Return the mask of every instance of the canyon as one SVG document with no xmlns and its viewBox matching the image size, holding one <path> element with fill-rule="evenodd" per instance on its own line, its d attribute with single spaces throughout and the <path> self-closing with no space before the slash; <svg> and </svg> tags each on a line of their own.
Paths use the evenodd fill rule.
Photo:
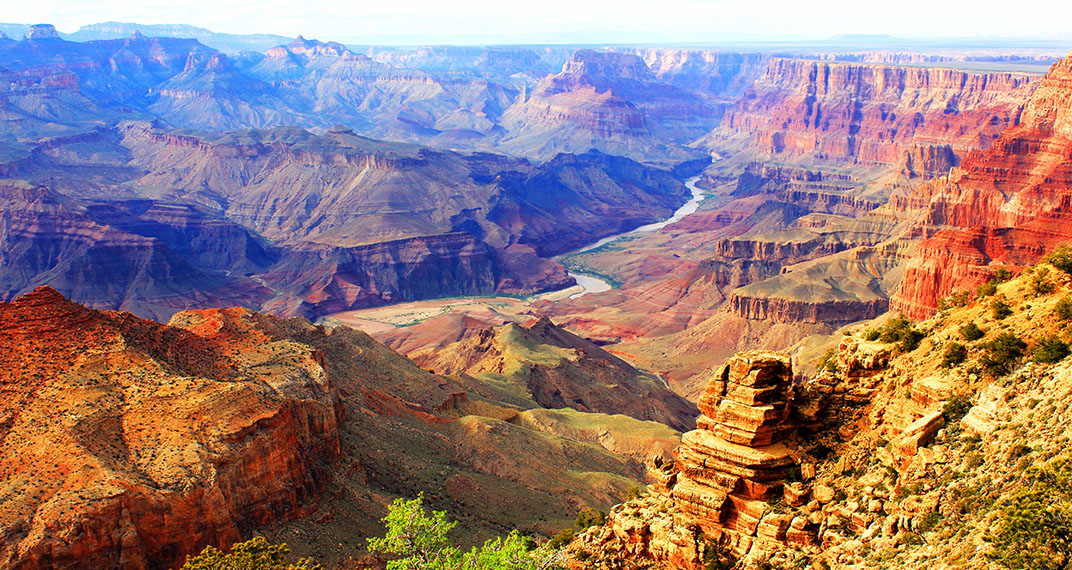
<svg viewBox="0 0 1072 570">
<path fill-rule="evenodd" d="M 582 530 L 566 549 L 575 568 L 786 566 L 876 567 L 891 560 L 918 568 L 943 555 L 968 569 L 984 562 L 986 505 L 977 517 L 960 506 L 971 492 L 1000 493 L 983 479 L 1000 476 L 1006 492 L 1025 485 L 1007 459 L 1022 439 L 1038 461 L 1056 460 L 1064 423 L 1028 421 L 1036 404 L 1064 419 L 1068 364 L 1029 363 L 999 377 L 985 367 L 1001 332 L 1018 334 L 1032 350 L 1065 333 L 1058 305 L 1071 284 L 1054 252 L 1070 242 L 1065 216 L 1072 194 L 1072 54 L 1009 47 L 1009 52 L 820 45 L 671 48 L 607 46 L 381 47 L 266 35 L 237 36 L 180 26 L 137 26 L 111 22 L 64 35 L 48 24 L 1 28 L 0 93 L 0 467 L 0 566 L 24 569 L 100 567 L 173 568 L 206 545 L 221 547 L 260 534 L 335 568 L 383 566 L 361 549 L 394 497 L 417 497 L 461 522 L 458 539 L 470 545 L 512 529 L 547 538 L 569 526 L 580 509 L 611 509 L 607 523 Z M 968 322 L 985 324 L 966 364 L 945 365 L 945 354 Z M 880 339 L 899 314 L 923 340 L 915 348 Z M 1000 323 L 979 285 L 990 282 L 1013 313 Z"/>
</svg>

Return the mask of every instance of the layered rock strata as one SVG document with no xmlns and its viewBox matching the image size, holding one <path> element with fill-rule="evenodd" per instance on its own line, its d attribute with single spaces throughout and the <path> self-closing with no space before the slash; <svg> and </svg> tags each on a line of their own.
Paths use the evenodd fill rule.
<svg viewBox="0 0 1072 570">
<path fill-rule="evenodd" d="M 778 352 L 756 351 L 737 354 L 714 375 L 700 399 L 697 429 L 684 434 L 673 463 L 656 459 L 648 473 L 655 481 L 648 496 L 616 509 L 607 527 L 584 535 L 573 547 L 604 552 L 611 556 L 623 553 L 679 568 L 702 568 L 715 551 L 741 556 L 775 550 L 787 540 L 813 541 L 814 528 L 805 523 L 791 529 L 791 517 L 774 513 L 769 504 L 783 498 L 799 502 L 807 492 L 796 484 L 787 492 L 786 480 L 800 463 L 800 455 L 793 441 L 797 424 L 793 409 L 792 367 L 788 356 Z"/>
<path fill-rule="evenodd" d="M 1023 265 L 1033 263 L 1049 250 L 1072 241 L 1072 224 L 1068 213 L 1072 206 L 1072 60 L 1070 56 L 1055 64 L 1039 85 L 1021 116 L 1020 124 L 1003 132 L 991 148 L 969 154 L 960 166 L 924 185 L 899 200 L 903 207 L 923 206 L 923 213 L 908 235 L 924 239 L 914 250 L 891 308 L 917 318 L 931 315 L 938 299 L 958 290 L 972 289 L 990 276 L 987 266 L 992 264 Z"/>
</svg>

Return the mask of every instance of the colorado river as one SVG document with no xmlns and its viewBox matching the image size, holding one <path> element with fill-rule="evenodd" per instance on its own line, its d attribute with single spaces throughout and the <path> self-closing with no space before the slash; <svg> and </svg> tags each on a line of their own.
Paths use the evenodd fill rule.
<svg viewBox="0 0 1072 570">
<path fill-rule="evenodd" d="M 701 176 L 695 176 L 685 181 L 685 185 L 691 192 L 692 198 L 677 210 L 666 220 L 641 226 L 630 231 L 606 237 L 585 247 L 557 257 L 555 259 L 562 259 L 568 256 L 592 250 L 626 237 L 655 232 L 682 219 L 686 216 L 695 212 L 706 196 L 696 185 Z M 576 279 L 577 283 L 583 290 L 570 296 L 571 300 L 589 293 L 596 293 L 610 290 L 613 286 L 605 280 L 594 275 L 569 271 L 568 274 Z"/>
</svg>

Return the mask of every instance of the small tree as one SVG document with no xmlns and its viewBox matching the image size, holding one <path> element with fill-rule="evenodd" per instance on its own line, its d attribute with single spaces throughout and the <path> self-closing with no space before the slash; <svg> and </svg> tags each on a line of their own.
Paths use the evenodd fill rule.
<svg viewBox="0 0 1072 570">
<path fill-rule="evenodd" d="M 986 352 L 980 360 L 983 367 L 993 376 L 998 377 L 1009 373 L 1022 355 L 1024 350 L 1028 346 L 1023 341 L 1011 333 L 1005 332 L 984 345 Z"/>
<path fill-rule="evenodd" d="M 1032 289 L 1036 296 L 1048 295 L 1054 292 L 1056 288 L 1055 284 L 1049 279 L 1050 270 L 1046 267 L 1040 267 L 1032 273 L 1031 281 Z"/>
<path fill-rule="evenodd" d="M 943 356 L 942 366 L 946 368 L 951 368 L 960 364 L 966 360 L 968 353 L 967 349 L 963 344 L 952 342 L 946 346 Z"/>
<path fill-rule="evenodd" d="M 1007 303 L 1003 295 L 998 295 L 993 301 L 991 306 L 993 319 L 1001 320 L 1011 315 L 1013 312 L 1011 308 Z"/>
<path fill-rule="evenodd" d="M 1059 319 L 1067 321 L 1072 319 L 1072 296 L 1066 296 L 1057 302 L 1054 309 L 1055 314 Z"/>
<path fill-rule="evenodd" d="M 368 539 L 369 552 L 381 552 L 399 557 L 387 563 L 387 570 L 547 570 L 558 567 L 563 553 L 545 546 L 533 548 L 534 543 L 514 530 L 506 536 L 493 539 L 464 553 L 453 545 L 447 534 L 458 524 L 447 518 L 445 511 L 434 511 L 429 515 L 423 507 L 423 496 L 419 495 L 415 500 L 396 499 L 390 506 L 388 515 L 383 520 L 387 531 L 385 537 Z"/>
<path fill-rule="evenodd" d="M 959 332 L 962 338 L 967 341 L 972 342 L 980 339 L 985 335 L 985 331 L 976 325 L 974 321 L 972 321 L 960 327 Z"/>
<path fill-rule="evenodd" d="M 209 545 L 199 554 L 188 558 L 180 570 L 321 570 L 321 565 L 302 558 L 295 564 L 284 564 L 290 550 L 286 544 L 271 545 L 264 537 L 257 537 L 248 541 L 234 544 L 227 554 Z"/>
</svg>

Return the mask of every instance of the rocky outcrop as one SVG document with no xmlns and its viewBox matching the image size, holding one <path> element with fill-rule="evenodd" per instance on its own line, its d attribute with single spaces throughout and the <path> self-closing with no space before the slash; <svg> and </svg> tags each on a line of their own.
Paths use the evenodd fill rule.
<svg viewBox="0 0 1072 570">
<path fill-rule="evenodd" d="M 755 556 L 777 550 L 789 540 L 813 540 L 814 530 L 808 522 L 791 527 L 791 517 L 771 512 L 770 503 L 782 497 L 786 479 L 801 460 L 790 439 L 796 430 L 793 402 L 792 373 L 789 357 L 781 353 L 756 351 L 737 354 L 714 374 L 700 399 L 697 429 L 684 434 L 673 464 L 656 459 L 650 475 L 657 481 L 644 498 L 615 508 L 607 526 L 584 535 L 571 546 L 605 560 L 628 558 L 681 568 L 700 569 L 716 555 Z M 799 501 L 801 492 L 794 486 L 792 496 Z"/>
<path fill-rule="evenodd" d="M 226 342 L 226 328 L 242 326 L 252 314 L 238 309 L 221 315 L 227 324 L 217 331 L 190 331 L 138 319 L 126 314 L 96 312 L 70 302 L 51 289 L 41 288 L 11 303 L 0 303 L 0 387 L 0 420 L 5 436 L 0 471 L 4 480 L 19 485 L 0 499 L 0 564 L 22 569 L 103 567 L 172 568 L 207 544 L 225 548 L 251 525 L 280 521 L 309 511 L 328 478 L 327 468 L 340 454 L 336 397 L 318 354 L 309 347 L 275 343 L 241 348 Z"/>
<path fill-rule="evenodd" d="M 826 301 L 797 300 L 778 297 L 752 297 L 734 293 L 727 301 L 734 314 L 743 318 L 753 320 L 769 320 L 782 323 L 807 322 L 814 323 L 845 324 L 873 318 L 886 312 L 889 307 L 889 299 Z"/>
<path fill-rule="evenodd" d="M 949 144 L 959 156 L 992 142 L 1005 127 L 1015 125 L 1020 111 L 1035 85 L 1030 75 L 1009 73 L 973 73 L 950 69 L 851 63 L 834 63 L 772 57 L 765 72 L 730 110 L 711 138 L 743 136 L 769 155 L 867 165 L 898 163 L 904 151 L 916 144 Z"/>
<path fill-rule="evenodd" d="M 1003 132 L 991 148 L 969 154 L 958 167 L 922 186 L 902 201 L 904 208 L 923 204 L 923 213 L 910 232 L 910 236 L 925 238 L 914 250 L 892 308 L 915 317 L 923 317 L 933 312 L 937 299 L 958 290 L 971 289 L 988 278 L 990 264 L 1024 265 L 1032 263 L 1049 250 L 1072 240 L 1072 227 L 1067 213 L 1072 202 L 1072 100 L 1072 60 L 1071 56 L 1054 65 L 1038 86 L 1022 114 L 1020 124 Z"/>
</svg>

